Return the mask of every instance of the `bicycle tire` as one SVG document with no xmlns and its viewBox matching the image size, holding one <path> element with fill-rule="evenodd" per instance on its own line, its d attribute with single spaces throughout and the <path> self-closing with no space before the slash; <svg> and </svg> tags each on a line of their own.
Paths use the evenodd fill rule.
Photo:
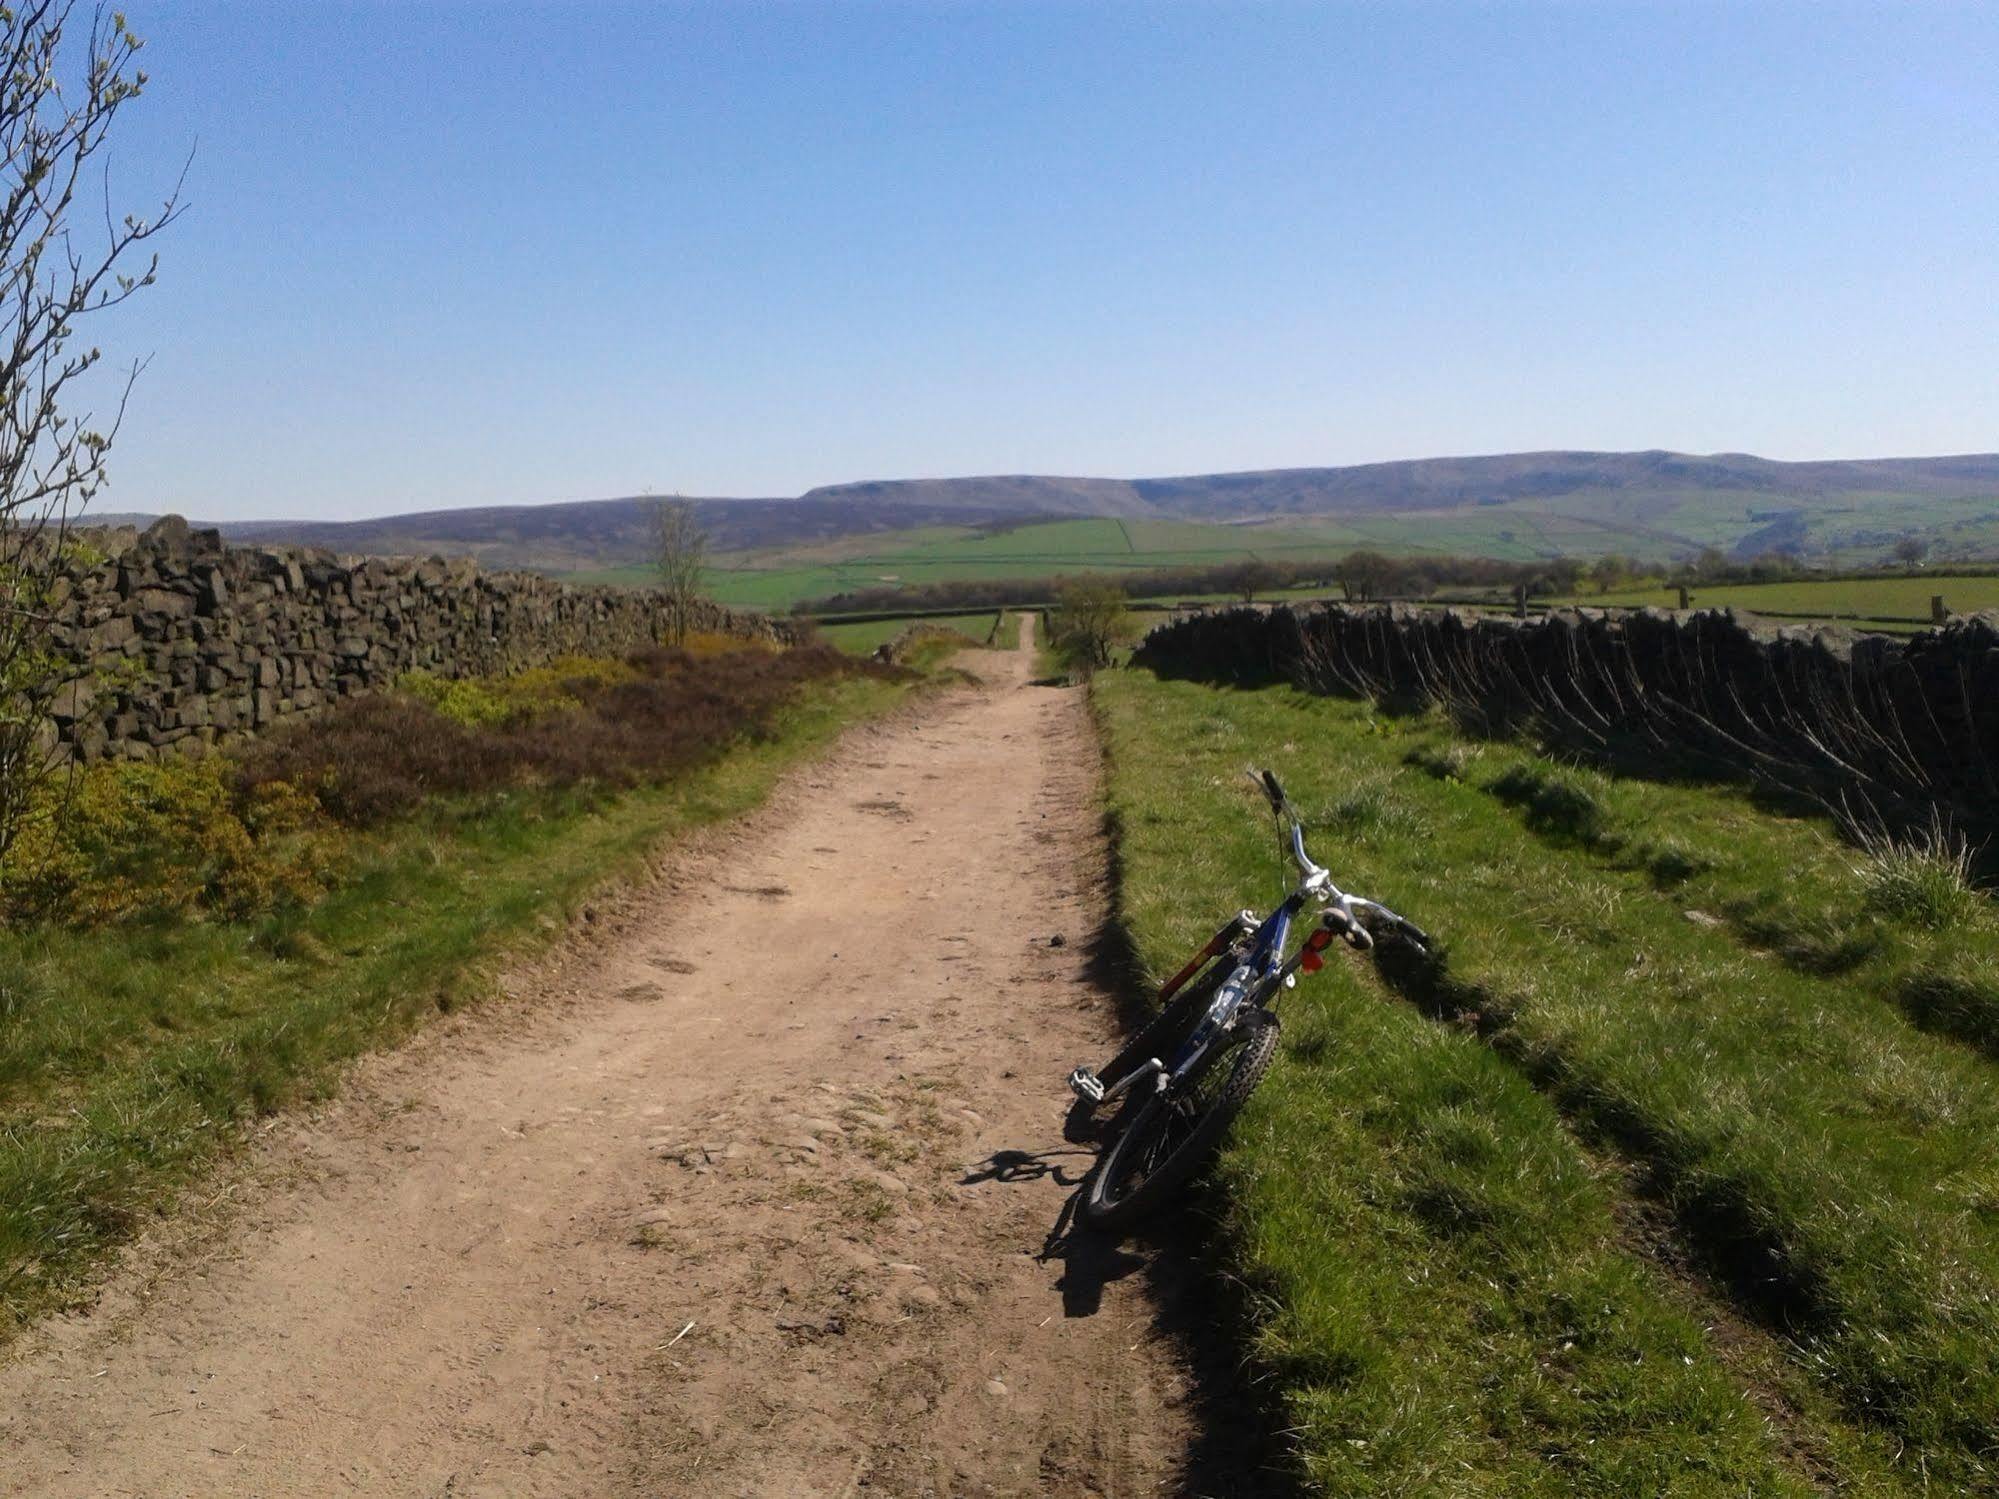
<svg viewBox="0 0 1999 1499">
<path fill-rule="evenodd" d="M 1214 1056 L 1204 1071 L 1218 1080 L 1213 1092 L 1200 1100 L 1155 1095 L 1140 1105 L 1129 1123 L 1105 1149 L 1085 1187 L 1078 1211 L 1083 1223 L 1098 1229 L 1119 1229 L 1155 1211 L 1195 1173 L 1218 1148 L 1226 1131 L 1274 1061 L 1280 1037 L 1277 1017 L 1259 1009 L 1246 1015 L 1232 1044 Z M 1147 1160 L 1146 1152 L 1171 1129 L 1175 1132 L 1165 1155 Z M 1134 1186 L 1126 1183 L 1134 1167 L 1144 1168 L 1144 1175 Z"/>
</svg>

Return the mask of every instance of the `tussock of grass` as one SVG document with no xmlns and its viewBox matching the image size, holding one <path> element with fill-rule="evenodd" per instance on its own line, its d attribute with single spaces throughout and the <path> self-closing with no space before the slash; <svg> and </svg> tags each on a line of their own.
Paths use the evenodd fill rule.
<svg viewBox="0 0 1999 1499">
<path fill-rule="evenodd" d="M 1954 954 L 1906 974 L 1893 985 L 1892 996 L 1917 1025 L 1955 1038 L 1999 1061 L 1999 966 L 1989 957 Z"/>
<path fill-rule="evenodd" d="M 1366 838 L 1375 839 L 1420 836 L 1423 821 L 1404 800 L 1394 795 L 1385 779 L 1377 778 L 1358 782 L 1346 788 L 1321 811 L 1317 811 L 1312 820 L 1345 838 Z"/>
<path fill-rule="evenodd" d="M 1674 888 L 1713 869 L 1713 861 L 1670 835 L 1646 840 L 1634 850 L 1636 863 L 1647 873 L 1655 885 L 1662 889 Z"/>
<path fill-rule="evenodd" d="M 1983 902 L 1972 882 L 1972 849 L 1964 838 L 1952 835 L 1939 820 L 1919 832 L 1899 837 L 1884 833 L 1864 834 L 1859 843 L 1866 860 L 1859 871 L 1868 907 L 1888 919 L 1910 923 L 1930 932 L 1941 932 L 1967 923 Z"/>
<path fill-rule="evenodd" d="M 1499 798 L 1523 807 L 1528 825 L 1537 832 L 1591 846 L 1601 846 L 1611 840 L 1605 808 L 1578 779 L 1524 764 L 1515 764 L 1490 782 L 1487 789 Z"/>
<path fill-rule="evenodd" d="M 1961 1044 L 1914 1030 L 1888 989 L 1950 955 L 1929 933 L 1865 917 L 1850 859 L 1818 827 L 1765 813 L 1729 791 L 1630 781 L 1554 765 L 1514 745 L 1489 744 L 1479 785 L 1428 774 L 1446 731 L 1432 722 L 1385 722 L 1355 704 L 1276 690 L 1231 693 L 1124 673 L 1098 682 L 1134 882 L 1126 903 L 1143 953 L 1164 967 L 1212 911 L 1267 892 L 1261 829 L 1219 772 L 1248 758 L 1272 763 L 1303 805 L 1323 805 L 1376 776 L 1422 820 L 1420 838 L 1315 838 L 1344 885 L 1379 895 L 1446 939 L 1449 964 L 1388 973 L 1415 1005 L 1384 1012 L 1487 1059 L 1534 1101 L 1525 1114 L 1564 1142 L 1560 1118 L 1626 1156 L 1673 1213 L 1714 1294 L 1771 1323 L 1791 1353 L 1786 1376 L 1810 1391 L 1779 1445 L 1810 1451 L 1858 1493 L 1931 1483 L 1975 1490 L 1998 1481 L 1986 1446 L 1999 1400 L 1999 1219 L 1976 1208 L 1999 1179 L 1999 1073 Z M 1243 1272 L 1271 1280 L 1270 1327 L 1296 1329 L 1291 1309 L 1362 1273 L 1373 1259 L 1428 1292 L 1460 1271 L 1446 1245 L 1509 1238 L 1507 1200 L 1448 1178 L 1388 1191 L 1420 1128 L 1390 1106 L 1403 1091 L 1420 1098 L 1439 1059 L 1388 1053 L 1380 1019 L 1344 1044 L 1306 1037 L 1325 1097 L 1292 1104 L 1304 1074 L 1287 1065 L 1250 1117 L 1280 1121 L 1239 1144 L 1227 1163 Z M 1384 1293 L 1353 1293 L 1355 1312 L 1315 1311 L 1331 1361 L 1287 1384 L 1339 1492 L 1422 1491 L 1459 1461 L 1508 1478 L 1459 1482 L 1457 1492 L 1531 1492 L 1510 1474 L 1518 1444 L 1567 1447 L 1479 1404 L 1526 1399 L 1493 1372 L 1488 1326 L 1511 1326 L 1525 1273 L 1492 1256 L 1475 1335 L 1462 1350 L 1426 1331 L 1427 1294 L 1406 1309 Z M 1780 1480 L 1742 1477 L 1745 1449 L 1706 1426 L 1698 1444 L 1654 1427 L 1594 1456 L 1570 1492 L 1775 1492 Z M 1350 1480 L 1336 1447 L 1359 1433 L 1338 1424 L 1387 1389 L 1384 1408 L 1423 1415 L 1422 1433 L 1395 1479 Z M 1830 934 L 1841 909 L 1877 947 L 1830 980 L 1772 952 L 1746 929 L 1755 913 L 1788 932 Z M 1591 1260 L 1561 1228 L 1562 1212 L 1543 1200 L 1525 1211 L 1545 1242 L 1512 1241 L 1533 1274 L 1578 1273 Z M 1515 1120 L 1489 1170 L 1549 1184 L 1567 1181 Z M 1287 1217 L 1290 1198 L 1351 1178 L 1357 1185 L 1314 1220 Z M 1318 1149 L 1321 1134 L 1349 1114 L 1391 1121 L 1371 1143 L 1343 1127 L 1337 1148 Z M 1532 837 L 1524 824 L 1550 786 L 1563 787 L 1553 831 Z M 1603 1303 L 1619 1329 L 1651 1327 L 1652 1313 L 1631 1301 Z M 1694 1368 L 1733 1369 L 1728 1351 L 1695 1339 Z M 1378 1315 L 1383 1350 L 1375 1362 L 1349 1354 Z M 1981 912 L 1945 941 L 1991 941 Z M 1619 1409 L 1608 1395 L 1567 1413 L 1577 1423 Z M 1376 1215 L 1358 1242 L 1344 1232 L 1358 1201 Z M 1593 1250 L 1649 1283 L 1613 1241 Z M 1946 970 L 1985 993 L 1979 968 L 1959 962 Z M 1498 1451 L 1464 1456 L 1467 1429 Z M 1239 848 L 1237 856 L 1183 857 L 1200 846 Z M 1953 989 L 1957 1027 L 1978 1006 Z M 1671 849 L 1643 833 L 1670 827 Z"/>
<path fill-rule="evenodd" d="M 1423 770 L 1438 780 L 1463 781 L 1479 757 L 1481 746 L 1460 741 L 1442 745 L 1423 745 L 1409 751 L 1405 758 L 1405 763 Z"/>
</svg>

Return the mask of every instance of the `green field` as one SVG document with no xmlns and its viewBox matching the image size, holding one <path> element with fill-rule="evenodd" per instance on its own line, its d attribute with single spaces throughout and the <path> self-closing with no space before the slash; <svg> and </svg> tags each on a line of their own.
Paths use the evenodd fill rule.
<svg viewBox="0 0 1999 1499">
<path fill-rule="evenodd" d="M 1802 580 L 1760 584 L 1719 584 L 1692 588 L 1690 603 L 1696 608 L 1733 608 L 1781 615 L 1928 622 L 1932 595 L 1941 595 L 1951 613 L 1965 614 L 1999 607 L 1999 576 L 1936 574 L 1839 580 Z M 1677 607 L 1677 590 L 1657 588 L 1580 594 L 1564 601 L 1590 606 Z"/>
<path fill-rule="evenodd" d="M 893 639 L 918 620 L 914 615 L 854 623 L 831 622 L 821 625 L 822 633 L 828 641 L 847 653 L 865 656 Z M 995 611 L 983 614 L 937 618 L 932 623 L 965 636 L 969 645 L 985 645 L 1000 615 Z"/>
<path fill-rule="evenodd" d="M 867 539 L 869 550 L 855 551 L 846 543 L 797 552 L 723 555 L 708 582 L 714 597 L 725 603 L 773 609 L 847 590 L 971 579 L 1007 579 L 1089 571 L 1120 571 L 1180 565 L 1210 565 L 1257 557 L 1334 556 L 1349 548 L 1308 529 L 1217 526 L 1175 522 L 1087 519 L 1036 524 L 994 532 L 965 528 L 912 531 Z"/>
<path fill-rule="evenodd" d="M 1755 506 L 1710 495 L 1634 499 L 1609 492 L 1430 513 L 1416 512 L 1231 525 L 1149 520 L 1077 519 L 998 528 L 934 527 L 843 538 L 780 549 L 717 554 L 707 585 L 713 597 L 728 604 L 776 611 L 850 590 L 907 587 L 956 580 L 998 580 L 1182 566 L 1212 566 L 1239 560 L 1328 561 L 1361 547 L 1401 556 L 1472 554 L 1516 563 L 1621 552 L 1662 567 L 1707 546 L 1731 547 L 1763 523 Z M 1957 612 L 1999 606 L 1999 580 L 1938 574 L 1821 584 L 1812 582 L 1703 589 L 1697 603 L 1802 612 L 1927 617 L 1929 593 L 1941 592 Z M 1999 505 L 1988 520 L 1980 505 L 1955 501 L 1957 519 L 1946 522 L 1943 512 L 1918 517 L 1933 535 L 1956 538 L 1936 555 L 1967 558 L 1999 554 Z M 1859 566 L 1883 562 L 1899 532 L 1879 524 L 1882 498 L 1864 513 L 1871 528 L 1850 533 L 1824 530 L 1821 565 Z M 570 581 L 635 586 L 651 581 L 647 568 L 623 567 L 568 574 Z M 1653 589 L 1577 596 L 1580 603 L 1672 604 L 1672 591 Z M 1757 589 L 1830 589 L 1796 604 Z M 1842 512 L 1814 510 L 1814 525 L 1832 525 Z"/>
<path fill-rule="evenodd" d="M 1384 898 L 1439 937 L 1442 964 L 1341 962 L 1285 1000 L 1286 1053 L 1241 1120 L 1217 1175 L 1225 1278 L 1252 1288 L 1256 1355 L 1317 1482 L 1338 1495 L 1957 1493 L 1999 1488 L 1990 1434 L 1999 1427 L 1999 923 L 1986 900 L 1920 866 L 1869 860 L 1816 821 L 1773 814 L 1737 791 L 1617 778 L 1556 763 L 1520 745 L 1463 740 L 1435 716 L 1386 718 L 1365 705 L 1274 688 L 1244 693 L 1120 670 L 1095 679 L 1122 869 L 1119 912 L 1150 972 L 1169 973 L 1228 909 L 1269 902 L 1280 872 L 1266 814 L 1239 774 L 1245 761 L 1273 765 L 1307 815 L 1312 845 L 1344 885 Z"/>
<path fill-rule="evenodd" d="M 802 599 L 820 599 L 844 591 L 973 579 L 993 580 L 1044 577 L 1083 572 L 1122 572 L 1177 566 L 1209 566 L 1250 559 L 1329 560 L 1371 542 L 1355 530 L 1314 524 L 1235 526 L 1176 522 L 1087 519 L 1032 524 L 998 531 L 974 528 L 926 528 L 770 552 L 718 554 L 705 586 L 710 595 L 724 604 L 779 611 Z M 641 586 L 652 580 L 646 568 L 600 569 L 567 575 L 572 582 Z"/>
</svg>

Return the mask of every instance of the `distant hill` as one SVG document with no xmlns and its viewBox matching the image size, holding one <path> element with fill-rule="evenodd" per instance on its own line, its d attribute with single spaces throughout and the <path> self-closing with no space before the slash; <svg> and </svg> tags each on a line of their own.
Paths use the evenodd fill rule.
<svg viewBox="0 0 1999 1499">
<path fill-rule="evenodd" d="M 1390 550 L 1478 549 L 1496 511 L 1518 512 L 1519 524 L 1499 529 L 1507 543 L 1543 553 L 1623 551 L 1666 557 L 1717 544 L 1743 554 L 1771 548 L 1831 556 L 1883 546 L 1899 535 L 1919 534 L 1960 555 L 1989 546 L 1999 526 L 1999 454 L 1930 458 L 1780 462 L 1742 454 L 1554 451 L 1130 480 L 1028 475 L 858 482 L 818 487 L 795 499 L 693 499 L 717 552 L 775 551 L 933 526 L 981 526 L 1078 517 L 1244 524 L 1266 521 L 1334 525 Z M 638 564 L 645 556 L 650 499 L 634 498 L 437 511 L 350 522 L 268 521 L 224 523 L 222 530 L 235 541 L 300 542 L 347 553 L 472 555 L 491 566 L 533 567 L 555 572 L 601 571 Z"/>
<path fill-rule="evenodd" d="M 1807 501 L 1834 495 L 1877 493 L 1932 497 L 1999 496 L 1999 454 L 1941 458 L 1783 462 L 1739 454 L 1689 455 L 1655 450 L 1635 453 L 1564 451 L 1398 461 L 1343 467 L 1285 469 L 1130 480 L 1021 476 L 885 481 L 814 488 L 804 498 L 846 498 L 878 504 L 919 502 L 938 507 L 967 506 L 1054 515 L 1170 518 L 1203 521 L 1444 509 L 1525 499 L 1547 499 L 1599 490 L 1739 493 Z"/>
<path fill-rule="evenodd" d="M 322 547 L 342 553 L 389 555 L 470 555 L 493 567 L 524 567 L 566 572 L 630 565 L 646 557 L 654 498 L 636 497 L 527 506 L 486 507 L 418 513 L 350 522 L 266 521 L 219 523 L 230 540 L 249 543 L 287 542 Z M 975 504 L 890 504 L 810 495 L 796 499 L 689 499 L 717 551 L 751 550 L 929 526 L 989 523 L 1018 516 L 1019 511 Z"/>
<path fill-rule="evenodd" d="M 1932 497 L 1984 497 L 1999 494 L 1999 454 L 1943 458 L 1784 462 L 1737 454 L 1695 456 L 1655 450 L 1637 453 L 1547 452 L 1477 457 L 1410 460 L 1337 468 L 1280 470 L 1135 481 L 1136 493 L 1168 515 L 1198 519 L 1439 509 L 1531 499 L 1551 499 L 1592 491 L 1740 493 L 1808 502 L 1838 495 L 1877 493 Z"/>
<path fill-rule="evenodd" d="M 1162 514 L 1140 491 L 1144 481 L 1030 475 L 860 482 L 814 488 L 801 497 L 802 502 L 846 502 L 871 507 L 917 506 L 931 510 L 972 511 L 1010 515 L 1148 517 Z"/>
</svg>

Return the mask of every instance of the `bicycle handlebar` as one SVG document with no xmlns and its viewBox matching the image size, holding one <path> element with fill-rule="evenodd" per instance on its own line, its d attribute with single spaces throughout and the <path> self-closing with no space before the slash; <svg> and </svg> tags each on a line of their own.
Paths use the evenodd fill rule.
<svg viewBox="0 0 1999 1499">
<path fill-rule="evenodd" d="M 1276 816 L 1289 818 L 1290 850 L 1303 878 L 1301 887 L 1338 911 L 1344 923 L 1342 934 L 1357 949 L 1372 946 L 1372 937 L 1360 920 L 1361 913 L 1368 913 L 1400 931 L 1420 948 L 1429 949 L 1432 939 L 1422 929 L 1381 903 L 1340 891 L 1326 868 L 1317 865 L 1305 850 L 1303 822 L 1272 771 L 1248 767 L 1247 774 L 1264 792 Z"/>
</svg>

